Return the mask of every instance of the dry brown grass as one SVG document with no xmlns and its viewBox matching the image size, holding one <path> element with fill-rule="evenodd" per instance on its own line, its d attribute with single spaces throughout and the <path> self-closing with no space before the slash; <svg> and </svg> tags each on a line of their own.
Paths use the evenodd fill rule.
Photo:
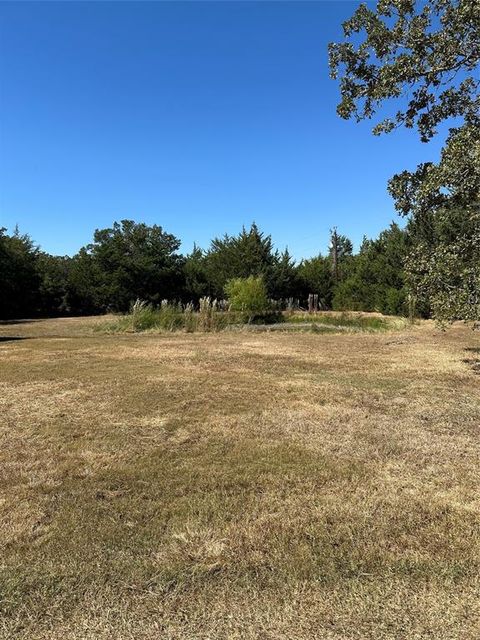
<svg viewBox="0 0 480 640">
<path fill-rule="evenodd" d="M 480 635 L 480 378 L 472 365 L 479 338 L 461 325 L 443 334 L 428 322 L 407 331 L 363 335 L 247 333 L 102 336 L 92 332 L 99 319 L 63 319 L 0 326 L 0 335 L 29 338 L 0 341 L 0 638 L 37 640 L 216 639 L 310 640 L 376 639 L 477 639 Z"/>
</svg>

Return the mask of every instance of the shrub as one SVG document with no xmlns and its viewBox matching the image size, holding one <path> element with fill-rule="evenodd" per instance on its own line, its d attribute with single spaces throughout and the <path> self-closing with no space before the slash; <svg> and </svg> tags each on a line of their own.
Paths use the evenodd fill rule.
<svg viewBox="0 0 480 640">
<path fill-rule="evenodd" d="M 266 287 L 262 277 L 251 276 L 247 278 L 236 278 L 229 280 L 225 286 L 225 292 L 230 304 L 230 308 L 234 311 L 239 311 L 243 313 L 250 323 L 256 316 L 264 314 L 268 311 L 269 305 Z"/>
</svg>

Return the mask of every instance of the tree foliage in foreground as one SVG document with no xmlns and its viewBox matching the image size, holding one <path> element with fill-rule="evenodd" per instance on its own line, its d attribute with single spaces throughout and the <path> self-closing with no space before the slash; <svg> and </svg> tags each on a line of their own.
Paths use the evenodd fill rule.
<svg viewBox="0 0 480 640">
<path fill-rule="evenodd" d="M 359 120 L 372 118 L 381 107 L 393 100 L 398 106 L 396 112 L 377 123 L 373 130 L 375 134 L 390 132 L 399 127 L 415 128 L 423 142 L 428 142 L 437 132 L 439 124 L 450 120 L 454 126 L 450 129 L 438 162 L 421 163 L 414 171 L 406 170 L 392 177 L 388 186 L 400 214 L 409 215 L 420 225 L 425 217 L 435 227 L 454 224 L 459 215 L 470 221 L 461 227 L 462 236 L 451 241 L 444 239 L 439 245 L 424 242 L 412 251 L 409 263 L 410 280 L 419 295 L 427 293 L 432 299 L 432 307 L 438 319 L 451 320 L 456 318 L 479 319 L 478 307 L 475 303 L 480 266 L 474 249 L 478 223 L 472 213 L 480 199 L 480 2 L 476 0 L 379 0 L 374 10 L 362 4 L 350 19 L 344 23 L 344 42 L 329 45 L 331 76 L 340 79 L 341 101 L 337 109 L 339 116 Z"/>
<path fill-rule="evenodd" d="M 408 276 L 412 289 L 417 292 L 418 300 L 417 305 L 431 307 L 435 316 L 441 320 L 460 318 L 475 322 L 480 318 L 480 205 L 465 208 L 440 210 L 432 217 L 427 230 L 421 229 L 411 230 L 417 234 L 416 241 L 407 261 Z"/>
</svg>

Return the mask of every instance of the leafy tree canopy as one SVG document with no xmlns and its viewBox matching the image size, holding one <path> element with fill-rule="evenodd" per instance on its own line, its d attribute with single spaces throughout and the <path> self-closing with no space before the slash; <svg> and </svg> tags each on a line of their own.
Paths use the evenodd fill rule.
<svg viewBox="0 0 480 640">
<path fill-rule="evenodd" d="M 38 249 L 28 235 L 22 234 L 16 228 L 12 235 L 7 234 L 6 228 L 0 228 L 0 318 L 9 318 L 14 317 L 19 318 L 29 316 L 37 312 L 38 304 L 38 292 L 40 280 L 36 267 Z"/>
<path fill-rule="evenodd" d="M 39 296 L 40 312 L 49 316 L 67 313 L 71 313 L 69 278 L 72 259 L 67 256 L 54 256 L 44 252 L 39 252 L 37 256 L 36 267 L 40 279 L 39 290 Z"/>
<path fill-rule="evenodd" d="M 210 291 L 204 251 L 195 245 L 192 252 L 186 256 L 184 267 L 185 283 L 185 293 L 184 297 L 189 300 L 196 300 L 209 295 Z"/>
<path fill-rule="evenodd" d="M 463 210 L 466 216 L 480 199 L 480 2 L 476 0 L 378 0 L 375 10 L 361 4 L 350 20 L 344 23 L 344 42 L 329 45 L 331 76 L 340 79 L 341 102 L 336 109 L 342 118 L 369 119 L 393 99 L 398 109 L 373 126 L 375 134 L 391 131 L 400 126 L 416 129 L 422 141 L 427 142 L 436 134 L 440 123 L 448 120 L 452 123 L 438 163 L 422 163 L 413 171 L 406 170 L 392 177 L 388 185 L 400 215 L 412 214 L 419 222 L 426 217 L 431 225 L 437 213 L 444 222 L 450 211 Z M 443 240 L 445 262 L 442 266 L 442 277 L 428 270 L 440 268 L 438 246 L 422 244 L 424 276 L 429 278 L 429 285 L 424 287 L 436 296 L 435 313 L 449 319 L 471 317 L 470 296 L 464 296 L 455 303 L 445 304 L 447 297 L 455 296 L 455 287 L 451 286 L 457 275 L 452 270 L 463 258 L 458 254 L 471 244 L 477 230 L 475 221 L 464 228 L 465 236 L 448 247 Z M 422 286 L 417 273 L 410 281 Z M 476 272 L 480 265 L 472 262 L 469 268 Z M 438 288 L 434 294 L 434 282 Z"/>
<path fill-rule="evenodd" d="M 353 245 L 351 241 L 346 235 L 338 234 L 336 228 L 331 231 L 329 250 L 329 258 L 333 276 L 335 283 L 337 283 L 346 277 L 353 253 Z"/>
<path fill-rule="evenodd" d="M 388 314 L 400 315 L 406 312 L 405 305 L 406 295 L 404 277 L 404 264 L 407 253 L 408 239 L 407 232 L 400 229 L 398 225 L 392 224 L 389 229 L 383 231 L 376 240 L 370 240 L 364 239 L 359 253 L 353 258 L 349 275 L 336 288 L 333 301 L 333 307 L 337 309 L 348 309 L 368 311 L 377 311 Z"/>
<path fill-rule="evenodd" d="M 475 204 L 469 207 L 440 210 L 430 217 L 429 224 L 416 225 L 412 223 L 409 230 L 415 243 L 407 261 L 408 281 L 418 297 L 417 308 L 421 309 L 430 307 L 438 320 L 444 322 L 459 318 L 469 321 L 477 321 L 480 317 L 480 206 Z"/>
<path fill-rule="evenodd" d="M 214 238 L 206 255 L 206 268 L 211 288 L 211 295 L 221 298 L 227 281 L 233 278 L 246 278 L 250 276 L 262 276 L 269 292 L 271 291 L 273 270 L 279 259 L 278 253 L 274 251 L 272 239 L 260 231 L 254 222 L 248 230 L 244 229 L 236 236 L 230 236 L 226 234 L 221 238 Z"/>
<path fill-rule="evenodd" d="M 86 305 L 125 311 L 136 298 L 158 303 L 163 298 L 173 299 L 181 296 L 183 259 L 177 252 L 181 242 L 174 236 L 167 233 L 158 225 L 149 226 L 143 223 L 136 223 L 130 220 L 123 220 L 119 223 L 115 222 L 112 228 L 96 230 L 94 234 L 94 241 L 80 251 L 76 259 L 74 269 L 74 277 Z"/>
<path fill-rule="evenodd" d="M 298 295 L 305 299 L 310 293 L 317 294 L 322 308 L 327 309 L 331 307 L 334 283 L 330 261 L 328 258 L 319 255 L 315 257 L 301 261 L 298 267 L 298 283 L 299 281 Z"/>
<path fill-rule="evenodd" d="M 427 141 L 435 134 L 438 124 L 447 118 L 459 116 L 469 124 L 478 124 L 479 110 L 478 88 L 480 80 L 476 74 L 480 60 L 480 5 L 477 0 L 430 0 L 424 3 L 413 0 L 379 0 L 375 11 L 362 3 L 352 17 L 343 24 L 345 42 L 329 44 L 331 75 L 336 79 L 340 72 L 341 101 L 337 109 L 340 116 L 344 118 L 355 116 L 357 120 L 372 117 L 387 98 L 405 98 L 405 105 L 392 117 L 387 117 L 375 126 L 374 133 L 388 132 L 400 125 L 416 127 L 423 141 Z M 365 33 L 365 38 L 359 42 L 355 35 Z"/>
</svg>

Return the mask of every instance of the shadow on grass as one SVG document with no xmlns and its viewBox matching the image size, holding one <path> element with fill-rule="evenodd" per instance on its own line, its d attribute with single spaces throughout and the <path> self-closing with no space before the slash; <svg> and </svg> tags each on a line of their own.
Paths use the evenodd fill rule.
<svg viewBox="0 0 480 640">
<path fill-rule="evenodd" d="M 28 337 L 18 336 L 0 336 L 0 344 L 1 342 L 16 341 L 24 340 L 28 339 Z"/>
<path fill-rule="evenodd" d="M 463 362 L 471 367 L 476 374 L 480 374 L 480 347 L 469 347 L 465 348 L 465 352 L 478 356 L 479 357 L 473 357 L 463 358 Z"/>
<path fill-rule="evenodd" d="M 7 326 L 20 324 L 24 324 L 37 322 L 40 320 L 38 319 L 0 319 L 0 326 Z"/>
</svg>

